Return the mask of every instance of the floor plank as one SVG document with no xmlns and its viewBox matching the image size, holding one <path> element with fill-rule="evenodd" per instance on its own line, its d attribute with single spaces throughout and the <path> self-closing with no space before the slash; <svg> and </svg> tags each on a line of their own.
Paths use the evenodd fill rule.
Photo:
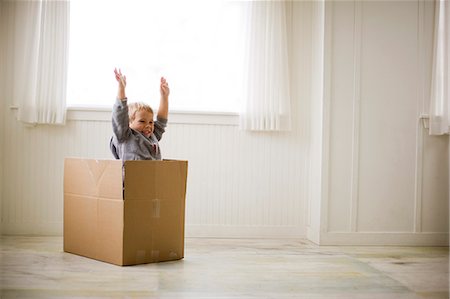
<svg viewBox="0 0 450 299">
<path fill-rule="evenodd" d="M 321 299 L 325 298 L 344 299 L 417 299 L 422 298 L 449 299 L 449 247 L 373 247 L 317 246 L 305 240 L 216 239 L 186 239 L 185 258 L 179 261 L 122 267 L 62 252 L 62 237 L 2 236 L 0 246 L 0 268 L 1 298 L 274 298 L 287 299 L 302 298 Z"/>
</svg>

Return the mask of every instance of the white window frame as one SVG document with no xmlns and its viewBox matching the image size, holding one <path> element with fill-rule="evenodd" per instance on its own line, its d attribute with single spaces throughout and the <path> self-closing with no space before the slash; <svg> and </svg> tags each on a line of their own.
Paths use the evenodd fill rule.
<svg viewBox="0 0 450 299">
<path fill-rule="evenodd" d="M 214 125 L 235 126 L 239 126 L 239 114 L 231 112 L 214 112 L 192 111 L 169 111 L 169 118 L 168 120 L 169 124 L 195 124 Z M 88 107 L 67 107 L 67 120 L 72 121 L 98 121 L 111 122 L 112 108 Z"/>
</svg>

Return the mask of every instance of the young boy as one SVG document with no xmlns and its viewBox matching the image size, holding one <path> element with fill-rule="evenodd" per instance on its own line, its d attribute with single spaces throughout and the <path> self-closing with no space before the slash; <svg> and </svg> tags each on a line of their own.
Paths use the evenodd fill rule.
<svg viewBox="0 0 450 299">
<path fill-rule="evenodd" d="M 153 120 L 153 111 L 149 105 L 142 103 L 133 103 L 127 106 L 127 98 L 125 94 L 126 80 L 126 76 L 122 75 L 120 70 L 114 69 L 115 77 L 118 83 L 118 91 L 117 98 L 113 107 L 112 120 L 113 135 L 110 141 L 110 148 L 115 158 L 123 160 L 161 160 L 161 154 L 158 141 L 161 139 L 167 125 L 168 111 L 168 98 L 170 91 L 166 79 L 162 77 L 160 84 L 160 103 L 156 121 Z"/>
</svg>

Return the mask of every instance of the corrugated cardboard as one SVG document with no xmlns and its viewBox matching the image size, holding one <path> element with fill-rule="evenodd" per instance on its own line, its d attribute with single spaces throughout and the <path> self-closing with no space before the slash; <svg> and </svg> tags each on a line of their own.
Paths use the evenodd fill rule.
<svg viewBox="0 0 450 299">
<path fill-rule="evenodd" d="M 64 251 L 119 265 L 129 265 L 182 259 L 184 255 L 184 228 L 187 161 L 168 160 L 162 161 L 126 161 L 122 170 L 122 160 L 98 160 L 74 158 L 66 158 L 65 162 L 64 175 Z"/>
</svg>

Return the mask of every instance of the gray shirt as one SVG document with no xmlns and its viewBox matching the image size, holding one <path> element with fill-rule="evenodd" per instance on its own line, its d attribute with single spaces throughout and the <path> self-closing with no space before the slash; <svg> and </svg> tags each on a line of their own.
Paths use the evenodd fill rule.
<svg viewBox="0 0 450 299">
<path fill-rule="evenodd" d="M 128 109 L 127 100 L 122 101 L 117 98 L 113 107 L 112 120 L 113 135 L 110 141 L 110 148 L 115 158 L 123 161 L 128 160 L 161 160 L 161 153 L 158 141 L 162 139 L 162 135 L 165 131 L 165 128 L 167 124 L 167 119 L 161 118 L 157 118 L 154 124 L 154 131 L 150 137 L 146 137 L 141 133 L 130 128 L 129 123 Z"/>
</svg>

